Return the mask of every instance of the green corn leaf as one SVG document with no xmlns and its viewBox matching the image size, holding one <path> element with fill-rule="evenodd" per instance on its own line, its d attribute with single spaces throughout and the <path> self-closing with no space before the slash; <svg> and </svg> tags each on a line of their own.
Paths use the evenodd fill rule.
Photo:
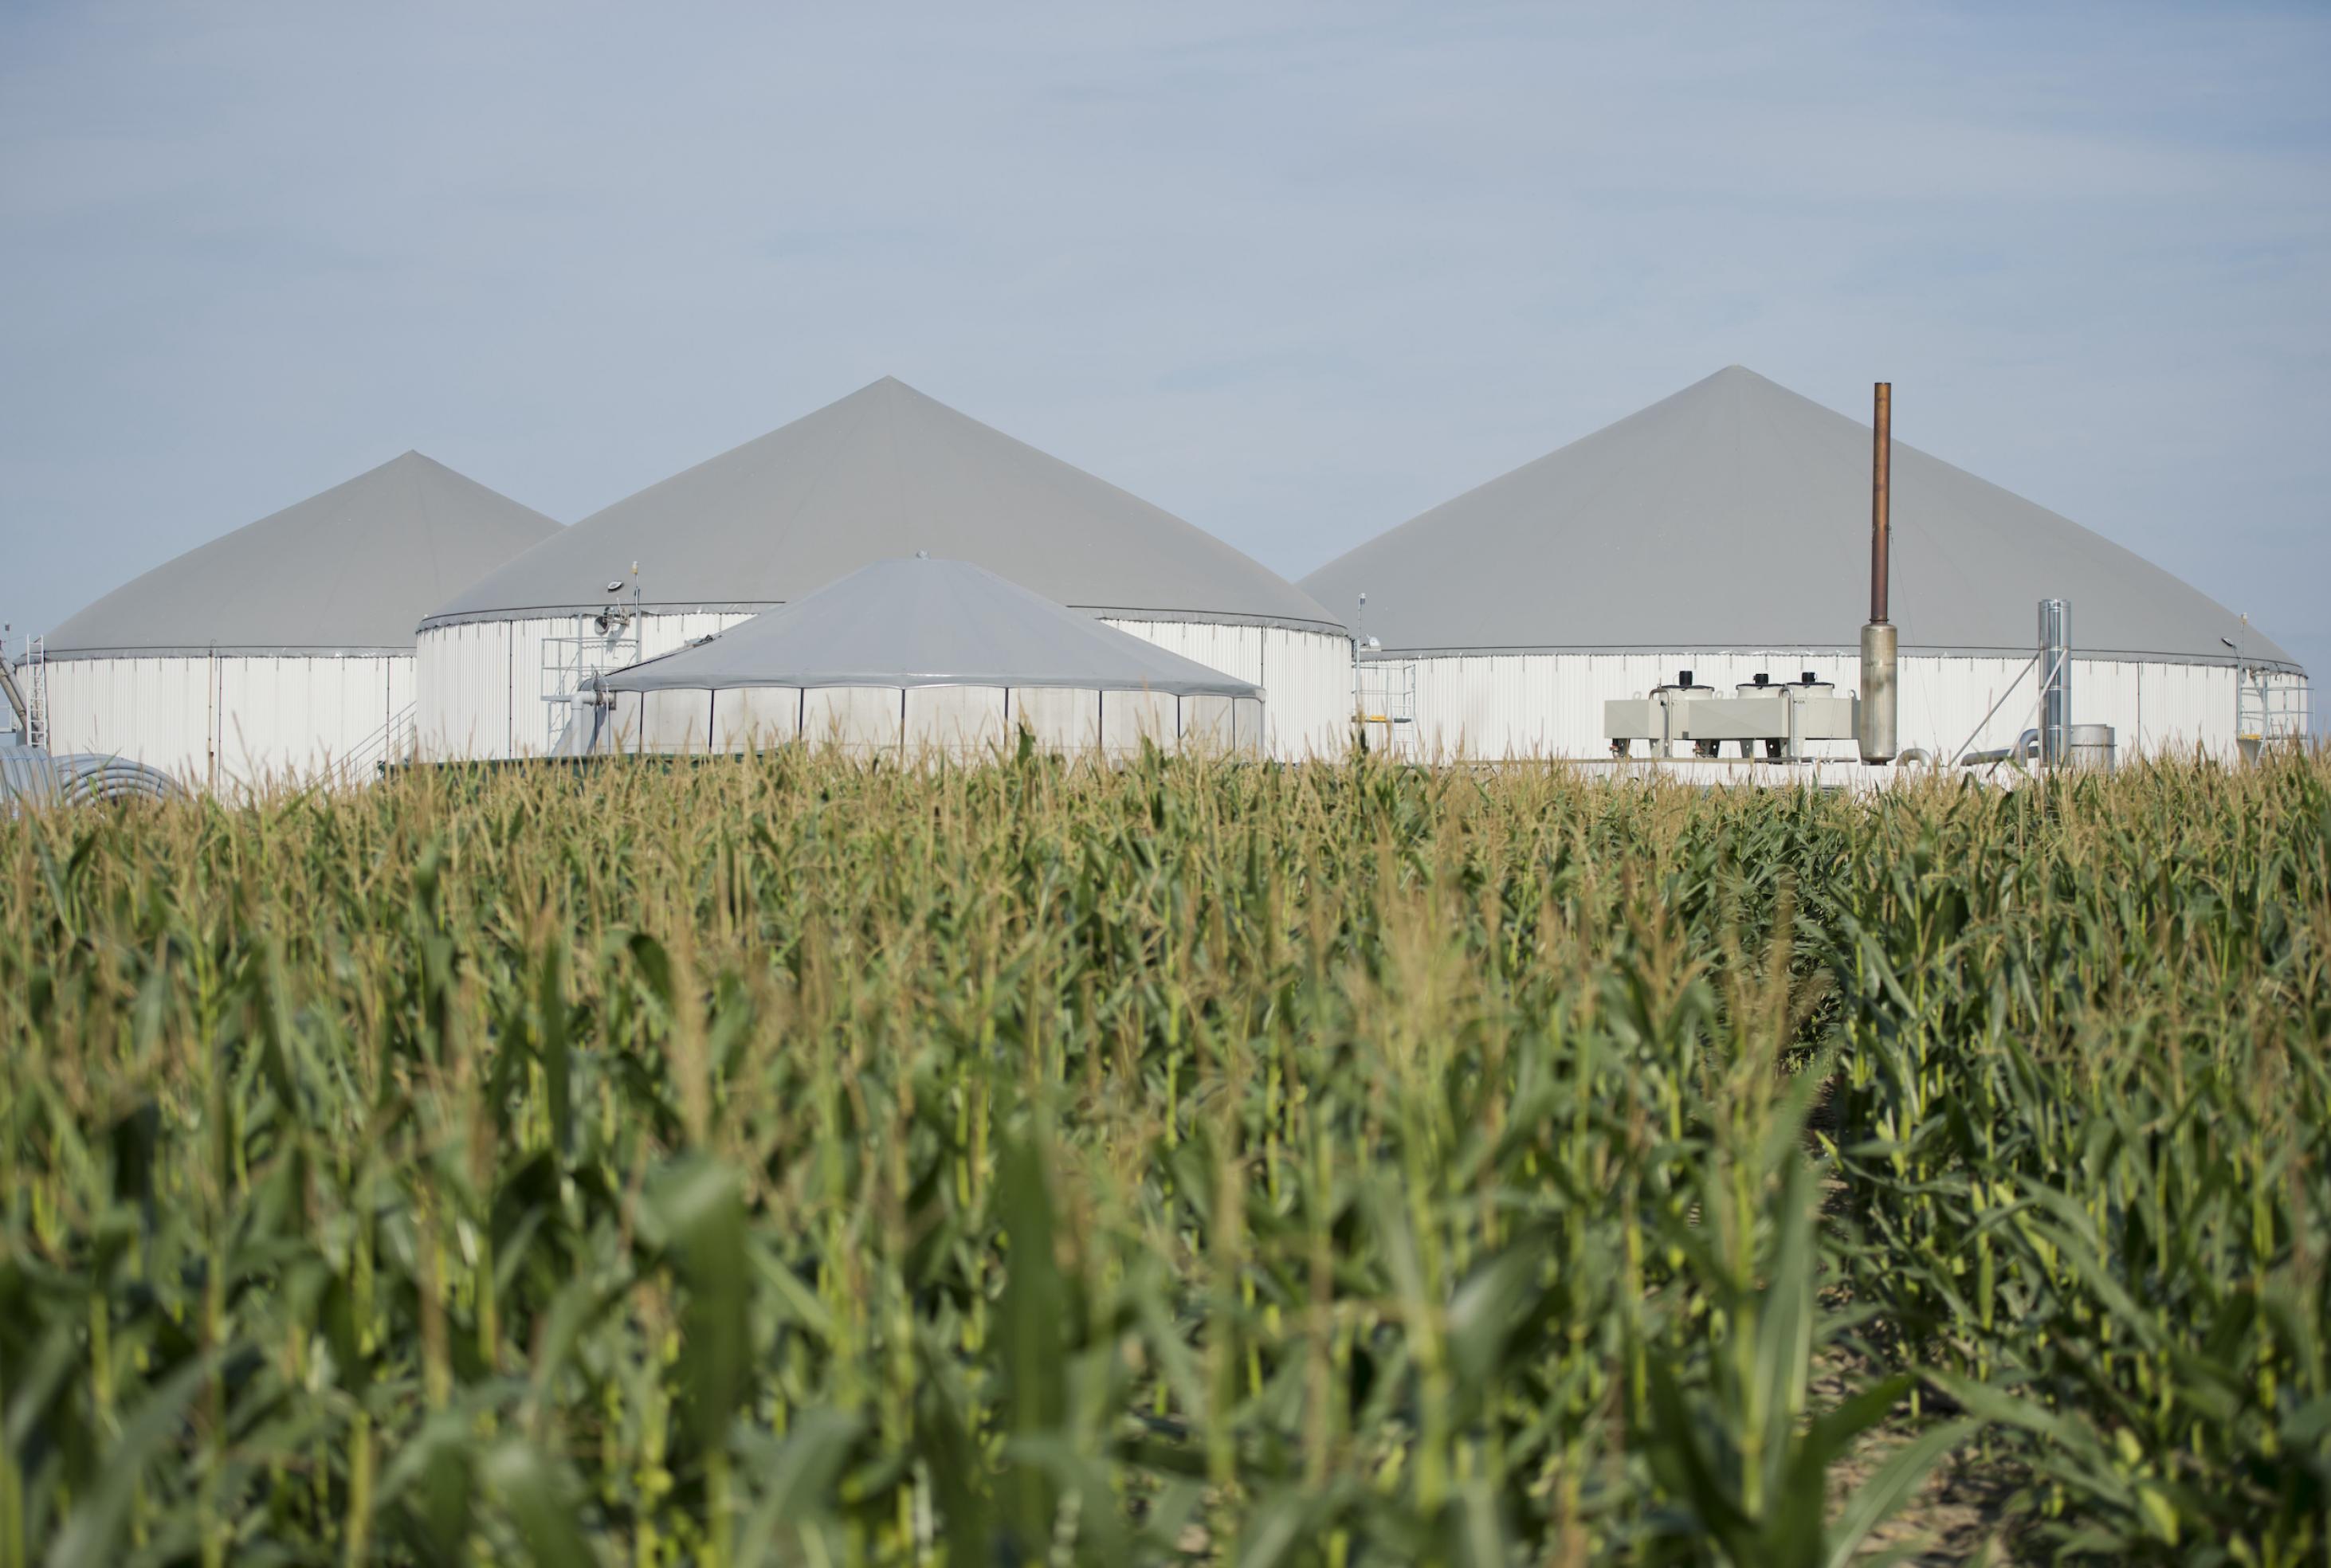
<svg viewBox="0 0 2331 1568">
<path fill-rule="evenodd" d="M 1067 1414 L 1065 1332 L 1068 1326 L 1069 1294 L 1055 1253 L 1055 1221 L 1042 1150 L 1032 1137 L 1014 1139 L 1003 1150 L 997 1181 L 997 1204 L 1008 1246 L 1005 1285 L 998 1307 L 1004 1341 L 1002 1372 L 1009 1430 L 1019 1439 L 1033 1439 L 1056 1432 Z M 1058 1501 L 1057 1487 L 1041 1469 L 1023 1466 L 1009 1469 L 1001 1488 L 1007 1516 L 1025 1549 L 1036 1551 L 1050 1538 Z"/>
<path fill-rule="evenodd" d="M 606 1284 L 579 1277 L 561 1286 L 542 1319 L 536 1341 L 537 1348 L 529 1382 L 528 1402 L 535 1413 L 538 1439 L 544 1415 L 552 1408 L 554 1386 L 587 1328 L 619 1300 L 629 1281 Z"/>
<path fill-rule="evenodd" d="M 578 1526 L 575 1510 L 554 1467 L 534 1445 L 519 1438 L 504 1439 L 487 1450 L 479 1467 L 487 1488 L 509 1518 L 536 1568 L 569 1568 L 599 1561 Z"/>
<path fill-rule="evenodd" d="M 218 1357 L 204 1357 L 177 1369 L 153 1388 L 125 1424 L 92 1487 L 64 1519 L 44 1559 L 47 1568 L 100 1568 L 116 1562 L 119 1544 L 128 1528 L 131 1501 L 146 1468 L 157 1460 L 173 1440 L 184 1440 L 186 1412 L 207 1379 L 214 1374 Z"/>
<path fill-rule="evenodd" d="M 1742 1512 L 1736 1493 L 1721 1475 L 1718 1463 L 1709 1451 L 1700 1425 L 1686 1401 L 1664 1356 L 1652 1352 L 1644 1357 L 1651 1417 L 1637 1444 L 1673 1500 L 1689 1509 L 1700 1528 L 1711 1534 L 1742 1562 L 1755 1537 L 1753 1522 Z"/>
<path fill-rule="evenodd" d="M 429 1416 L 411 1440 L 404 1444 L 381 1478 L 379 1503 L 394 1511 L 407 1544 L 425 1561 L 450 1568 L 465 1561 L 472 1516 L 477 1412 L 450 1408 Z"/>
<path fill-rule="evenodd" d="M 1848 1499 L 1829 1530 L 1828 1551 L 1822 1568 L 1848 1568 L 1871 1533 L 1899 1511 L 1937 1460 L 1967 1441 L 1983 1423 L 1974 1421 L 1962 1421 L 1932 1427 L 1893 1453 Z"/>
<path fill-rule="evenodd" d="M 1849 1450 L 1857 1439 L 1883 1421 L 1917 1384 L 1917 1378 L 1906 1373 L 1878 1381 L 1812 1421 L 1803 1447 L 1822 1468 Z"/>
<path fill-rule="evenodd" d="M 708 1450 L 722 1447 L 744 1386 L 748 1347 L 747 1299 L 748 1264 L 743 1201 L 732 1172 L 709 1156 L 690 1155 L 667 1168 L 649 1185 L 644 1212 L 688 1292 L 682 1324 L 680 1369 L 690 1430 L 698 1446 Z"/>
<path fill-rule="evenodd" d="M 757 1481 L 758 1497 L 738 1537 L 736 1568 L 759 1568 L 763 1563 L 787 1563 L 813 1560 L 802 1547 L 804 1535 L 834 1521 L 835 1483 L 864 1431 L 864 1423 L 854 1416 L 822 1410 L 805 1416 L 780 1446 Z"/>
<path fill-rule="evenodd" d="M 573 1147 L 573 1106 L 572 1067 L 564 968 L 566 955 L 565 944 L 555 937 L 544 944 L 537 973 L 535 1008 L 537 1025 L 536 1050 L 544 1075 L 547 1101 L 546 1109 L 554 1153 L 563 1159 Z"/>
<path fill-rule="evenodd" d="M 1538 1295 L 1537 1278 L 1544 1265 L 1542 1254 L 1535 1245 L 1525 1243 L 1508 1249 L 1475 1269 L 1456 1290 L 1447 1312 L 1447 1333 L 1451 1361 L 1464 1383 L 1477 1388 L 1489 1383 L 1500 1363 L 1502 1351 L 1517 1320 L 1527 1313 Z"/>
</svg>

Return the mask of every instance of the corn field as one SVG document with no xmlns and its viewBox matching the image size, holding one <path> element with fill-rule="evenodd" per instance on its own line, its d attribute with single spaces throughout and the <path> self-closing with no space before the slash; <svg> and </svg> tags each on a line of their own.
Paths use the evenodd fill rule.
<svg viewBox="0 0 2331 1568">
<path fill-rule="evenodd" d="M 1993 1560 L 2323 1563 L 2331 1476 L 2331 762 L 2151 767 L 2002 793 L 1943 783 L 1868 798 L 1597 785 L 1553 769 L 1238 766 L 1153 757 L 1114 771 L 1025 756 L 956 772 L 860 767 L 789 751 L 721 764 L 411 774 L 364 791 L 30 815 L 1 823 L 0 1053 L 0 1563 L 1123 1564 L 1841 1563 L 1917 1541 L 1918 1498 L 1950 1475 L 2001 1477 Z"/>
</svg>

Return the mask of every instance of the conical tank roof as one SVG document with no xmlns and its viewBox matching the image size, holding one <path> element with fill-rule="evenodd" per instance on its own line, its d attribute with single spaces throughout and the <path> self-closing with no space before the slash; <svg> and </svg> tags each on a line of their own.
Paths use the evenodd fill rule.
<svg viewBox="0 0 2331 1568">
<path fill-rule="evenodd" d="M 411 651 L 422 616 L 451 594 L 560 530 L 557 522 L 413 451 L 373 470 L 186 553 L 123 584 L 62 623 L 43 641 L 47 659 L 208 654 L 322 654 Z"/>
<path fill-rule="evenodd" d="M 1058 604 L 972 563 L 932 557 L 880 561 L 691 646 L 605 676 L 601 684 L 615 691 L 789 687 L 962 685 L 1145 690 L 1182 695 L 1258 696 L 1258 688 Z"/>
<path fill-rule="evenodd" d="M 610 506 L 438 606 L 430 625 L 576 613 L 604 604 L 607 586 L 638 563 L 642 602 L 661 612 L 756 610 L 796 599 L 861 565 L 924 550 L 983 565 L 1057 603 L 1087 612 L 1145 618 L 1255 622 L 1339 631 L 1335 617 L 1287 581 L 1210 535 L 1156 507 L 888 378 Z"/>
<path fill-rule="evenodd" d="M 1301 585 L 1340 613 L 1367 593 L 1364 631 L 1388 652 L 1853 648 L 1869 608 L 1870 428 L 1736 366 L 1427 512 L 1318 569 Z M 2036 644 L 2035 603 L 2043 597 L 2069 600 L 2075 648 L 2083 655 L 2290 665 L 2288 655 L 2238 616 L 2120 545 L 1899 441 L 1891 449 L 1891 615 L 1905 651 L 2026 653 Z"/>
</svg>

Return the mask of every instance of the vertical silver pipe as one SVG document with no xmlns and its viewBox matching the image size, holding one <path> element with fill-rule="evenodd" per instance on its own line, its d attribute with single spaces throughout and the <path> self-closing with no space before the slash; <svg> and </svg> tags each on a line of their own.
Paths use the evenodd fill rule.
<svg viewBox="0 0 2331 1568">
<path fill-rule="evenodd" d="M 2049 768 L 2061 765 L 2069 759 L 2070 708 L 2069 602 L 2059 599 L 2043 599 L 2038 604 L 2039 666 L 2042 672 L 2039 722 L 2041 764 Z"/>
<path fill-rule="evenodd" d="M 11 722 L 22 734 L 26 746 L 32 745 L 31 708 L 7 661 L 5 650 L 0 650 L 0 695 L 4 695 L 11 710 Z"/>
</svg>

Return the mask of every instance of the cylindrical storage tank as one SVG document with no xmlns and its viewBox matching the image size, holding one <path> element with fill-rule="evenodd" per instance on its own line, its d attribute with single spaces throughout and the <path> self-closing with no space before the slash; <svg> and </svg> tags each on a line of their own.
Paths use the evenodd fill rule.
<svg viewBox="0 0 2331 1568">
<path fill-rule="evenodd" d="M 556 522 L 414 451 L 169 561 L 107 594 L 48 634 L 35 677 L 44 692 L 50 750 L 118 755 L 160 770 L 193 787 L 242 790 L 274 783 L 302 784 L 391 759 L 411 738 L 414 629 L 430 608 L 559 530 Z"/>
<path fill-rule="evenodd" d="M 969 563 L 919 557 L 878 563 L 699 644 L 593 679 L 555 753 L 564 755 L 738 752 L 797 742 L 853 756 L 977 762 L 1013 755 L 1023 732 L 1042 751 L 1121 761 L 1147 747 L 1225 755 L 1260 755 L 1267 708 L 1260 689 L 1071 611 Z"/>
<path fill-rule="evenodd" d="M 1720 687 L 1775 668 L 1807 670 L 1860 694 L 1858 630 L 1869 611 L 1871 429 L 1736 366 L 1415 518 L 1312 573 L 1301 584 L 1333 613 L 1367 594 L 1367 632 L 1416 672 L 1415 727 L 1422 755 L 1605 756 L 1603 703 L 1648 691 L 1681 665 Z M 2079 605 L 2081 625 L 2073 652 L 2074 719 L 2112 726 L 2124 755 L 2236 755 L 2238 736 L 2303 727 L 2307 674 L 2284 650 L 2198 591 L 2079 525 L 1896 441 L 1889 460 L 1890 622 L 1898 631 L 1895 744 L 1947 759 L 1963 748 L 2005 748 L 2036 722 L 2031 605 L 2055 596 Z M 1852 757 L 1851 741 L 1811 744 L 1815 755 Z"/>
<path fill-rule="evenodd" d="M 2098 724 L 2077 724 L 2067 727 L 2066 761 L 2071 767 L 2111 772 L 2116 763 L 2116 736 L 2112 726 Z"/>
<path fill-rule="evenodd" d="M 418 714 L 425 752 L 440 757 L 539 755 L 565 729 L 571 694 L 592 675 L 668 652 L 817 589 L 863 565 L 922 551 L 980 565 L 1057 603 L 1270 693 L 1268 749 L 1280 757 L 1340 755 L 1349 743 L 1353 690 L 1349 637 L 1337 619 L 1291 584 L 1180 518 L 945 406 L 888 377 L 824 408 L 613 505 L 436 608 L 419 635 Z M 598 618 L 614 610 L 614 635 L 598 634 Z"/>
</svg>

